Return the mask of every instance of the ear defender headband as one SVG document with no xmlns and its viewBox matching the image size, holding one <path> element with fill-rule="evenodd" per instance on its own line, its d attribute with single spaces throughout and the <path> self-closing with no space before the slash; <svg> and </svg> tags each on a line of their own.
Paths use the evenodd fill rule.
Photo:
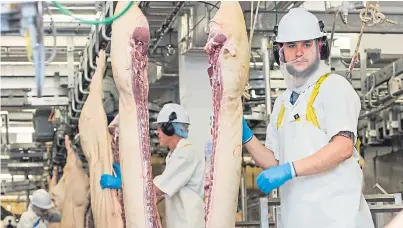
<svg viewBox="0 0 403 228">
<path fill-rule="evenodd" d="M 176 112 L 172 112 L 169 117 L 169 118 L 168 122 L 162 124 L 161 127 L 162 132 L 168 136 L 173 136 L 175 134 L 175 130 L 173 125 L 172 122 L 173 121 L 178 118 L 177 117 Z"/>
<path fill-rule="evenodd" d="M 319 21 L 318 23 L 321 33 L 322 31 L 325 35 L 323 37 L 317 38 L 318 42 L 319 52 L 321 61 L 322 60 L 326 60 L 329 58 L 330 54 L 330 46 L 329 46 L 326 34 L 325 27 L 323 21 Z M 275 42 L 273 44 L 273 55 L 275 60 L 278 65 L 280 65 L 280 54 L 279 52 L 283 44 Z M 277 24 L 274 28 L 273 32 L 276 37 L 277 37 L 278 33 L 278 27 Z"/>
</svg>

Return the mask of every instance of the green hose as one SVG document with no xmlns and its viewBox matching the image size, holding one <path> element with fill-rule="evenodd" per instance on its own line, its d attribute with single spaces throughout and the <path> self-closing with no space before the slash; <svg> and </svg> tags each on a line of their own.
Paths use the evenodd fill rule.
<svg viewBox="0 0 403 228">
<path fill-rule="evenodd" d="M 115 20 L 124 15 L 133 4 L 133 1 L 130 1 L 123 11 L 118 14 L 118 15 L 106 18 L 102 21 L 96 20 L 85 20 L 77 17 L 73 15 L 73 13 L 67 9 L 64 8 L 60 3 L 56 1 L 52 1 L 53 5 L 62 13 L 68 16 L 70 16 L 81 22 L 85 24 L 95 25 L 106 24 L 110 24 Z"/>
</svg>

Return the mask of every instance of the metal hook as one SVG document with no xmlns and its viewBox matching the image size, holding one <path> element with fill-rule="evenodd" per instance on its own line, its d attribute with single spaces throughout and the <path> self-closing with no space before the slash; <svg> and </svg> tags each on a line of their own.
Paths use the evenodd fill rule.
<svg viewBox="0 0 403 228">
<path fill-rule="evenodd" d="M 84 90 L 82 82 L 82 72 L 79 72 L 78 81 L 78 88 L 80 92 L 80 93 L 85 94 L 89 94 L 89 90 Z"/>
<path fill-rule="evenodd" d="M 84 98 L 83 100 L 81 100 L 79 99 L 78 95 L 79 91 L 79 87 L 81 87 L 81 82 L 82 78 L 83 77 L 79 76 L 79 79 L 81 81 L 76 82 L 74 94 L 74 99 L 75 99 L 77 103 L 82 104 L 86 103 L 85 102 Z M 81 72 L 79 72 L 79 74 L 80 76 L 81 74 Z"/>
<path fill-rule="evenodd" d="M 104 23 L 101 28 L 101 30 L 102 38 L 108 41 L 112 40 L 111 39 L 111 37 L 108 37 L 106 34 L 106 26 Z M 109 2 L 105 2 L 107 3 L 103 5 L 103 12 L 108 12 L 108 7 L 107 9 L 106 4 L 109 4 Z M 110 17 L 112 14 L 112 10 L 113 12 L 112 8 L 109 8 L 109 13 Z M 102 20 L 105 20 L 105 14 L 107 13 L 103 13 L 102 16 Z"/>
<path fill-rule="evenodd" d="M 75 99 L 71 99 L 72 103 L 72 105 L 71 106 L 73 111 L 77 113 L 79 113 L 83 110 L 76 109 L 75 104 L 76 106 L 75 102 Z"/>
<path fill-rule="evenodd" d="M 84 59 L 83 63 L 84 69 L 84 77 L 87 82 L 91 82 L 91 78 L 88 77 L 88 53 L 86 49 L 84 52 Z"/>
<path fill-rule="evenodd" d="M 68 114 L 70 119 L 75 120 L 79 120 L 79 117 L 74 117 L 72 114 L 72 108 L 73 107 L 69 106 Z"/>
<path fill-rule="evenodd" d="M 89 59 L 88 57 L 88 59 L 89 65 L 92 70 L 96 70 L 96 67 L 93 62 L 93 54 L 92 50 L 94 46 L 94 43 L 90 41 L 90 45 L 89 45 L 87 50 L 88 54 Z"/>
</svg>

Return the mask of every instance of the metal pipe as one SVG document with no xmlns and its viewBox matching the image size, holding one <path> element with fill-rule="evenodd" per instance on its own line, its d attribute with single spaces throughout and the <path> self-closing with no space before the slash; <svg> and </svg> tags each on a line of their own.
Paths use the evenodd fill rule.
<svg viewBox="0 0 403 228">
<path fill-rule="evenodd" d="M 94 46 L 94 42 L 93 44 L 92 40 L 90 40 L 90 43 L 88 47 L 87 51 L 89 55 L 88 54 L 88 59 L 89 65 L 92 70 L 96 70 L 96 67 L 93 62 L 93 54 L 92 50 Z"/>
<path fill-rule="evenodd" d="M 269 45 L 269 41 L 267 37 L 262 37 L 261 40 L 261 47 L 263 66 L 263 73 L 265 80 L 265 87 L 266 99 L 265 97 L 266 105 L 266 117 L 269 119 L 271 112 L 272 108 L 271 93 L 270 72 L 270 58 L 268 49 Z"/>
<path fill-rule="evenodd" d="M 241 169 L 241 199 L 242 219 L 243 221 L 247 221 L 247 194 L 246 177 L 246 166 L 243 166 Z"/>
<path fill-rule="evenodd" d="M 9 145 L 10 144 L 9 137 L 9 120 L 8 115 L 7 113 L 5 117 L 6 121 L 6 145 Z"/>
<path fill-rule="evenodd" d="M 74 98 L 76 102 L 80 104 L 84 104 L 85 100 L 80 100 L 78 96 L 80 84 L 82 83 L 78 82 L 76 83 L 78 83 L 75 87 L 75 89 L 73 93 L 74 93 Z M 80 71 L 79 73 L 81 73 Z"/>
<path fill-rule="evenodd" d="M 235 227 L 245 227 L 256 226 L 260 226 L 260 222 L 258 221 L 254 221 L 252 222 L 237 222 L 235 223 Z"/>
<path fill-rule="evenodd" d="M 75 101 L 75 99 L 73 98 L 72 100 L 71 98 L 72 104 L 71 106 L 73 111 L 77 113 L 79 113 L 83 110 L 76 109 L 75 104 L 76 106 Z"/>
<path fill-rule="evenodd" d="M 260 199 L 259 197 L 260 213 L 260 228 L 269 228 L 268 210 L 268 201 L 267 197 L 261 197 Z"/>
<path fill-rule="evenodd" d="M 88 54 L 87 50 L 84 50 L 84 58 L 83 63 L 84 73 L 84 77 L 87 82 L 91 82 L 91 78 L 88 77 Z M 88 47 L 87 48 L 88 50 Z"/>
<path fill-rule="evenodd" d="M 69 106 L 68 114 L 70 119 L 75 120 L 79 120 L 79 117 L 76 117 L 72 115 L 72 108 L 73 107 Z"/>
<path fill-rule="evenodd" d="M 114 7 L 107 7 L 108 4 L 108 6 L 112 3 L 108 1 L 108 2 L 105 3 L 107 4 L 103 4 L 103 12 L 105 12 L 105 13 L 102 14 L 102 20 L 106 20 L 105 19 L 106 12 L 110 12 L 109 13 L 109 16 L 113 16 L 113 10 L 112 8 Z M 101 28 L 101 30 L 102 38 L 108 41 L 112 40 L 111 39 L 111 37 L 108 37 L 106 34 L 106 26 L 104 23 Z"/>
<path fill-rule="evenodd" d="M 366 91 L 365 86 L 365 81 L 367 77 L 366 74 L 367 68 L 367 64 L 366 62 L 367 58 L 367 54 L 365 50 L 360 52 L 360 80 L 361 84 L 362 100 L 362 106 L 364 110 L 367 110 L 366 103 L 365 101 L 367 96 L 368 91 Z M 371 96 L 371 94 L 368 95 Z M 353 64 L 355 64 L 354 62 Z"/>
<path fill-rule="evenodd" d="M 360 115 L 359 119 L 362 119 L 366 117 L 377 113 L 394 105 L 395 101 L 395 99 L 389 101 L 385 103 L 383 104 L 385 105 L 376 108 L 370 111 L 365 112 L 363 115 Z"/>
<path fill-rule="evenodd" d="M 95 47 L 95 51 L 96 55 L 98 54 L 100 45 L 99 42 L 98 35 L 99 29 L 99 25 L 95 25 L 94 39 L 95 41 L 94 45 Z"/>
<path fill-rule="evenodd" d="M 78 82 L 78 86 L 79 90 L 82 94 L 89 94 L 89 90 L 84 90 L 83 86 L 82 77 L 82 72 L 79 72 Z"/>
</svg>

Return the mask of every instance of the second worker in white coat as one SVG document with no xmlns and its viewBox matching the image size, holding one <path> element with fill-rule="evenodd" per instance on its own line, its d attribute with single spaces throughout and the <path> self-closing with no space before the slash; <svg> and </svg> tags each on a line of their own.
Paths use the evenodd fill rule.
<svg viewBox="0 0 403 228">
<path fill-rule="evenodd" d="M 172 103 L 164 105 L 158 115 L 157 120 L 158 128 L 157 132 L 161 146 L 165 146 L 169 148 L 169 152 L 166 158 L 166 167 L 164 171 L 161 175 L 157 176 L 153 180 L 158 199 L 165 199 L 165 208 L 167 228 L 204 228 L 204 204 L 203 200 L 204 194 L 204 181 L 205 159 L 203 151 L 197 152 L 191 142 L 187 140 L 188 136 L 188 130 L 190 123 L 190 119 L 186 111 L 182 106 Z M 106 188 L 121 189 L 121 184 L 120 169 L 119 165 L 114 164 L 117 177 L 106 174 L 102 175 L 100 184 L 102 188 Z"/>
<path fill-rule="evenodd" d="M 243 143 L 251 154 L 258 165 L 265 170 L 257 176 L 257 184 L 260 190 L 267 194 L 276 188 L 280 188 L 281 212 L 281 228 L 307 227 L 312 228 L 374 228 L 369 208 L 362 194 L 363 173 L 356 160 L 357 153 L 354 146 L 357 140 L 357 126 L 361 107 L 359 97 L 350 84 L 345 78 L 339 75 L 330 73 L 330 69 L 323 61 L 329 57 L 329 50 L 323 23 L 319 21 L 314 15 L 303 8 L 293 8 L 281 20 L 278 26 L 274 46 L 274 55 L 287 86 L 287 90 L 278 97 L 275 102 L 267 131 L 265 146 L 261 145 L 243 119 Z"/>
</svg>

